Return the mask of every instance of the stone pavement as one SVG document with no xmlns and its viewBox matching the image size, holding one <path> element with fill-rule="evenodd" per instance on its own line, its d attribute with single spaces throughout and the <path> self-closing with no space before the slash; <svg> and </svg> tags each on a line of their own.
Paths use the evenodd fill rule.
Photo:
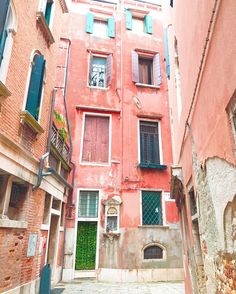
<svg viewBox="0 0 236 294">
<path fill-rule="evenodd" d="M 60 294 L 58 293 L 67 294 L 97 294 L 95 293 L 104 294 L 185 294 L 184 287 L 183 283 L 170 282 L 166 283 L 113 283 L 97 282 L 93 280 L 76 279 L 70 283 L 61 283 L 57 285 L 57 287 L 52 290 L 52 294 Z"/>
</svg>

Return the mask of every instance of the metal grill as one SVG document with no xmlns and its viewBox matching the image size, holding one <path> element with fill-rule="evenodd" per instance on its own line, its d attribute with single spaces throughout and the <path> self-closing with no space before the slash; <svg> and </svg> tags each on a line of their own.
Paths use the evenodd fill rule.
<svg viewBox="0 0 236 294">
<path fill-rule="evenodd" d="M 51 137 L 51 142 L 61 155 L 67 162 L 69 158 L 69 147 L 64 140 L 60 134 L 56 126 L 53 124 L 52 128 Z"/>
<path fill-rule="evenodd" d="M 147 191 L 143 191 L 142 194 L 142 217 L 143 225 L 162 225 L 163 221 L 162 220 L 162 213 L 161 196 L 161 192 Z"/>
<path fill-rule="evenodd" d="M 150 246 L 145 249 L 144 252 L 144 259 L 162 259 L 163 257 L 163 249 L 158 246 L 157 246 L 153 245 L 155 246 Z"/>
<path fill-rule="evenodd" d="M 78 212 L 79 217 L 96 218 L 98 215 L 98 192 L 94 191 L 82 191 L 80 192 L 79 207 L 79 214 Z"/>
</svg>

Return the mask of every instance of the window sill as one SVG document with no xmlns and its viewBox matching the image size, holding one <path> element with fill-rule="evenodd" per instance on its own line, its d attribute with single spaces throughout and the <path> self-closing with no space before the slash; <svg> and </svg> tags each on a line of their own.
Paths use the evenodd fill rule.
<svg viewBox="0 0 236 294">
<path fill-rule="evenodd" d="M 115 238 L 119 238 L 120 237 L 120 233 L 118 232 L 105 232 L 104 231 L 103 236 L 106 237 L 110 240 L 111 243 Z"/>
<path fill-rule="evenodd" d="M 4 101 L 7 97 L 11 96 L 11 93 L 5 85 L 0 81 L 0 103 Z"/>
<path fill-rule="evenodd" d="M 53 37 L 52 33 L 47 23 L 44 15 L 43 12 L 39 11 L 38 11 L 36 15 L 37 19 L 37 21 L 44 36 L 49 46 L 55 42 L 54 38 Z"/>
<path fill-rule="evenodd" d="M 20 116 L 21 120 L 21 122 L 22 122 L 27 124 L 34 132 L 38 134 L 42 134 L 44 131 L 44 130 L 40 125 L 26 109 L 24 112 L 23 110 Z"/>
<path fill-rule="evenodd" d="M 139 83 L 135 83 L 136 86 L 141 87 L 151 88 L 156 89 L 160 89 L 160 86 L 158 86 L 147 84 Z"/>
<path fill-rule="evenodd" d="M 50 230 L 49 229 L 49 225 L 47 224 L 41 224 L 41 228 L 39 229 L 46 231 Z"/>
<path fill-rule="evenodd" d="M 109 90 L 109 87 L 100 87 L 92 86 L 88 86 L 88 88 L 96 90 L 100 90 L 105 91 Z"/>
<path fill-rule="evenodd" d="M 165 170 L 167 169 L 167 165 L 158 164 L 152 163 L 139 163 L 138 166 L 139 168 L 150 169 L 154 169 Z"/>
<path fill-rule="evenodd" d="M 156 228 L 157 229 L 158 228 L 163 229 L 167 229 L 171 228 L 167 225 L 139 225 L 138 228 L 145 229 Z"/>
<path fill-rule="evenodd" d="M 23 229 L 27 229 L 28 226 L 28 222 L 24 221 L 20 221 L 7 219 L 0 219 L 0 227 L 5 228 L 14 228 Z"/>
<path fill-rule="evenodd" d="M 106 167 L 111 166 L 110 162 L 106 163 L 102 163 L 90 162 L 83 161 L 79 163 L 81 164 L 79 165 L 86 166 L 97 166 Z"/>
</svg>

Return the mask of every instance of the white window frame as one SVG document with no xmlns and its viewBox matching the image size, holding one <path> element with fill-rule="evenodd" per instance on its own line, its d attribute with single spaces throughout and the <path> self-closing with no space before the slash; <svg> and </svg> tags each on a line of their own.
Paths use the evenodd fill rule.
<svg viewBox="0 0 236 294">
<path fill-rule="evenodd" d="M 105 87 L 92 86 L 89 84 L 90 82 L 89 78 L 90 74 L 90 68 L 91 56 L 101 58 L 105 58 L 107 59 L 109 55 L 109 53 L 107 54 L 101 54 L 90 52 L 90 54 L 88 54 L 88 70 L 87 83 L 87 87 L 93 89 L 105 90 L 105 91 L 109 89 L 109 86 L 108 88 L 105 82 Z M 107 69 L 107 61 L 106 63 L 106 68 L 105 79 L 106 81 Z"/>
<path fill-rule="evenodd" d="M 50 16 L 50 20 L 48 26 L 51 31 L 52 31 L 54 17 L 55 9 L 55 0 L 52 0 L 53 3 L 52 4 L 51 12 Z M 44 13 L 43 14 L 45 18 L 46 7 L 47 3 L 47 0 L 41 0 L 39 1 L 38 12 Z"/>
<path fill-rule="evenodd" d="M 119 234 L 120 232 L 120 204 L 116 205 L 114 204 L 110 204 L 112 205 L 107 204 L 105 207 L 105 226 L 104 231 L 106 234 L 107 222 L 107 218 L 110 216 L 116 216 L 117 218 L 117 230 L 112 230 L 108 232 L 108 234 L 113 233 Z M 108 214 L 108 210 L 113 207 L 117 210 L 117 214 L 112 215 Z"/>
<path fill-rule="evenodd" d="M 161 126 L 161 120 L 156 120 L 144 118 L 145 119 L 140 118 L 139 117 L 137 126 L 137 130 L 138 136 L 137 134 L 138 142 L 138 162 L 140 165 L 141 161 L 141 154 L 140 137 L 140 122 L 151 122 L 158 123 L 158 137 L 159 151 L 160 165 L 163 165 L 163 160 L 162 143 Z"/>
<path fill-rule="evenodd" d="M 137 17 L 133 16 L 132 19 L 132 32 L 133 32 L 140 35 L 145 34 L 145 27 L 144 18 L 142 17 Z M 141 22 L 142 20 L 142 31 L 136 31 L 134 27 L 134 22 Z M 141 28 L 141 25 L 140 26 Z M 136 27 L 137 29 L 137 26 Z"/>
<path fill-rule="evenodd" d="M 108 19 L 96 18 L 94 18 L 93 29 L 93 33 L 92 35 L 96 37 L 103 38 L 108 38 Z M 101 23 L 102 22 L 106 24 L 106 33 L 105 35 L 101 35 L 94 33 L 94 28 L 96 24 L 97 21 L 97 26 L 99 21 Z"/>
<path fill-rule="evenodd" d="M 82 132 L 80 148 L 80 165 L 93 166 L 111 166 L 111 161 L 112 135 L 112 114 L 105 114 L 89 112 L 84 112 L 83 115 L 82 128 Z M 86 162 L 82 161 L 83 149 L 84 141 L 85 125 L 85 121 L 86 115 L 89 116 L 96 116 L 105 117 L 109 117 L 109 135 L 108 158 L 108 162 L 106 163 L 88 162 Z"/>
<path fill-rule="evenodd" d="M 10 1 L 10 5 L 9 10 L 6 21 L 7 25 L 8 35 L 6 39 L 6 40 L 3 53 L 4 58 L 3 58 L 0 69 L 0 81 L 4 84 L 5 84 L 7 76 L 9 66 L 11 55 L 13 44 L 13 36 L 16 34 L 17 30 L 17 22 L 16 13 L 14 5 L 12 1 Z"/>
</svg>

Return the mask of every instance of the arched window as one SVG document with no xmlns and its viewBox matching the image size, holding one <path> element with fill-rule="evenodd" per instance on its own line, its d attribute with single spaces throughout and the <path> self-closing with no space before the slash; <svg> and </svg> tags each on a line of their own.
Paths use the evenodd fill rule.
<svg viewBox="0 0 236 294">
<path fill-rule="evenodd" d="M 163 249 L 160 247 L 156 245 L 152 245 L 147 247 L 144 249 L 144 259 L 163 259 Z"/>
<path fill-rule="evenodd" d="M 13 39 L 12 34 L 16 33 L 16 14 L 13 5 L 10 0 L 1 0 L 0 19 L 0 81 L 4 83 L 5 83 L 7 72 L 8 67 L 13 43 Z"/>
<path fill-rule="evenodd" d="M 45 68 L 45 60 L 43 55 L 36 53 L 38 54 L 35 54 L 33 59 L 31 73 L 28 91 L 27 100 L 25 109 L 37 120 L 38 120 L 39 116 L 39 112 L 41 100 L 43 85 L 44 76 Z"/>
</svg>

